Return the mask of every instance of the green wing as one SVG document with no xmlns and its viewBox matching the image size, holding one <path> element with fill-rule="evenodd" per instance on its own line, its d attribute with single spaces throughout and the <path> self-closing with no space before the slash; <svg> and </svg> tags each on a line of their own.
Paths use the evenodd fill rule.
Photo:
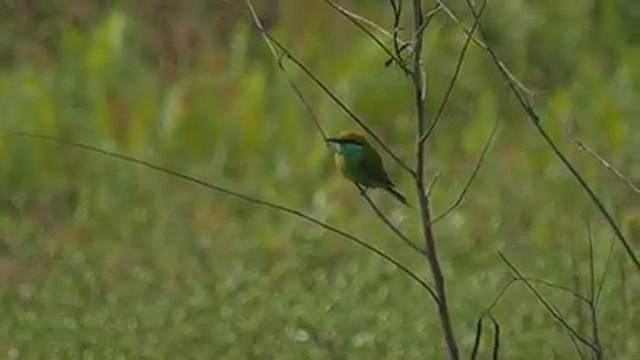
<svg viewBox="0 0 640 360">
<path fill-rule="evenodd" d="M 374 149 L 369 146 L 365 147 L 365 155 L 363 158 L 363 169 L 366 173 L 368 183 L 362 185 L 370 187 L 386 187 L 393 184 L 393 183 L 384 169 L 384 165 L 382 159 L 378 153 Z"/>
</svg>

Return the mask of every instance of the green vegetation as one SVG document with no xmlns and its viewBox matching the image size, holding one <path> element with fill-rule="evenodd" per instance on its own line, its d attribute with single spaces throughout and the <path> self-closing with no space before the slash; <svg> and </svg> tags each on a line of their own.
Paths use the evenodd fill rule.
<svg viewBox="0 0 640 360">
<path fill-rule="evenodd" d="M 271 211 L 129 163 L 45 141 L 2 136 L 0 140 L 0 358 L 43 359 L 163 358 L 232 359 L 443 359 L 445 350 L 435 309 L 426 292 L 392 266 L 342 238 L 295 217 Z M 48 134 L 120 152 L 254 196 L 291 206 L 353 233 L 393 255 L 423 275 L 428 274 L 425 262 L 392 235 L 350 185 L 337 175 L 327 148 L 242 8 L 193 0 L 166 10 L 149 1 L 103 9 L 93 2 L 27 2 L 15 9 L 3 4 L 0 44 L 0 130 Z M 496 254 L 500 249 L 527 275 L 587 293 L 589 288 L 588 223 L 595 243 L 597 274 L 601 274 L 614 243 L 599 306 L 601 339 L 607 358 L 634 359 L 640 357 L 640 279 L 599 213 L 528 122 L 484 52 L 473 44 L 443 119 L 428 144 L 428 175 L 441 174 L 433 195 L 433 210 L 438 215 L 454 201 L 469 177 L 496 119 L 501 121 L 499 134 L 464 204 L 436 227 L 455 329 L 465 358 L 473 344 L 476 320 L 512 276 Z M 516 75 L 534 92 L 534 102 L 547 128 L 611 210 L 636 248 L 640 250 L 640 197 L 576 146 L 570 136 L 574 134 L 637 182 L 640 177 L 640 35 L 637 24 L 640 7 L 638 1 L 493 0 L 485 11 L 489 39 Z M 281 1 L 279 14 L 271 14 L 272 31 L 346 101 L 407 161 L 413 157 L 414 125 L 409 82 L 396 68 L 383 66 L 387 58 L 368 38 L 321 1 Z M 501 326 L 501 354 L 504 359 L 577 358 L 571 339 L 521 283 L 510 289 L 493 313 Z M 425 53 L 430 85 L 428 111 L 433 114 L 449 82 L 465 34 L 441 14 L 426 31 Z M 356 126 L 300 72 L 285 62 L 330 134 Z M 566 293 L 540 286 L 540 290 L 580 330 L 590 335 L 587 309 Z M 372 195 L 400 228 L 416 240 L 421 238 L 417 215 L 383 194 Z M 388 2 L 350 1 L 343 5 L 385 26 L 390 26 Z M 410 179 L 388 158 L 387 167 L 411 202 L 415 195 Z M 485 328 L 480 358 L 490 357 L 490 327 Z M 452 7 L 467 25 L 471 23 L 463 1 Z"/>
</svg>

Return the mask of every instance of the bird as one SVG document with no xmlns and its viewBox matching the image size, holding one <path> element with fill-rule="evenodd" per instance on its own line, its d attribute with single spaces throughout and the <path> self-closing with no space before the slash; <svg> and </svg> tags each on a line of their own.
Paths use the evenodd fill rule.
<svg viewBox="0 0 640 360">
<path fill-rule="evenodd" d="M 337 168 L 345 178 L 363 187 L 365 192 L 367 188 L 377 188 L 382 189 L 390 193 L 399 201 L 406 206 L 410 206 L 405 196 L 396 189 L 396 185 L 391 179 L 386 171 L 381 157 L 363 134 L 356 132 L 347 132 L 341 132 L 338 136 L 326 138 L 326 142 L 332 145 Z"/>
</svg>

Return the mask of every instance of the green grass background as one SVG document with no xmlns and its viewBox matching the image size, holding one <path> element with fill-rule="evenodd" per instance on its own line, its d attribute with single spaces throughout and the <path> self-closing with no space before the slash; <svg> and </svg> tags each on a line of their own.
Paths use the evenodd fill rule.
<svg viewBox="0 0 640 360">
<path fill-rule="evenodd" d="M 131 164 L 46 141 L 0 137 L 0 357 L 8 359 L 143 359 L 405 359 L 444 358 L 445 351 L 436 312 L 427 294 L 391 265 L 342 238 L 292 216 L 271 211 Z M 92 1 L 3 2 L 0 34 L 0 129 L 53 135 L 134 156 L 251 195 L 293 207 L 355 234 L 395 256 L 424 276 L 428 266 L 389 233 L 351 186 L 336 175 L 329 152 L 257 33 L 251 27 L 242 2 L 191 0 L 172 4 L 153 1 L 100 3 Z M 473 343 L 476 320 L 512 275 L 496 254 L 500 249 L 528 275 L 589 293 L 588 223 L 594 240 L 597 272 L 601 274 L 614 242 L 599 310 L 601 338 L 608 358 L 635 359 L 640 355 L 640 279 L 599 213 L 528 122 L 484 52 L 472 45 L 451 101 L 428 147 L 428 175 L 441 174 L 433 196 L 433 212 L 439 213 L 458 197 L 497 118 L 501 123 L 498 135 L 465 204 L 435 227 L 456 333 L 465 357 Z M 490 41 L 516 75 L 534 91 L 534 103 L 550 133 L 610 209 L 637 250 L 640 243 L 640 198 L 574 145 L 569 134 L 575 134 L 637 182 L 640 177 L 640 5 L 634 1 L 531 1 L 489 0 L 485 23 Z M 369 40 L 321 1 L 281 0 L 279 12 L 268 11 L 268 1 L 259 3 L 272 32 L 379 133 L 406 162 L 413 157 L 414 122 L 409 81 L 396 69 L 384 66 L 387 57 Z M 579 357 L 566 333 L 522 285 L 514 285 L 495 309 L 501 328 L 501 353 L 505 359 L 566 359 Z M 448 84 L 465 35 L 441 13 L 426 32 L 425 61 L 429 77 L 429 111 L 432 115 Z M 325 127 L 331 134 L 356 126 L 296 68 L 285 62 Z M 589 334 L 588 310 L 567 293 L 539 287 L 577 329 Z M 418 242 L 421 235 L 416 211 L 401 208 L 385 194 L 372 194 L 399 227 Z M 387 2 L 349 1 L 343 5 L 387 27 L 391 22 Z M 416 203 L 411 181 L 398 166 L 387 159 L 386 163 L 401 189 Z M 470 19 L 462 0 L 450 4 L 467 25 Z M 480 358 L 490 358 L 490 336 L 484 336 Z"/>
</svg>

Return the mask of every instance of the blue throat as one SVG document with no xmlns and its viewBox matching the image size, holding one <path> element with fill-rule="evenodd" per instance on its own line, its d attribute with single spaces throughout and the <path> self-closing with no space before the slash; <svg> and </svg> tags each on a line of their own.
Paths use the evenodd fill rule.
<svg viewBox="0 0 640 360">
<path fill-rule="evenodd" d="M 353 156 L 358 155 L 362 152 L 363 148 L 364 147 L 360 144 L 354 143 L 343 143 L 338 145 L 338 151 L 341 155 L 348 156 Z"/>
</svg>

